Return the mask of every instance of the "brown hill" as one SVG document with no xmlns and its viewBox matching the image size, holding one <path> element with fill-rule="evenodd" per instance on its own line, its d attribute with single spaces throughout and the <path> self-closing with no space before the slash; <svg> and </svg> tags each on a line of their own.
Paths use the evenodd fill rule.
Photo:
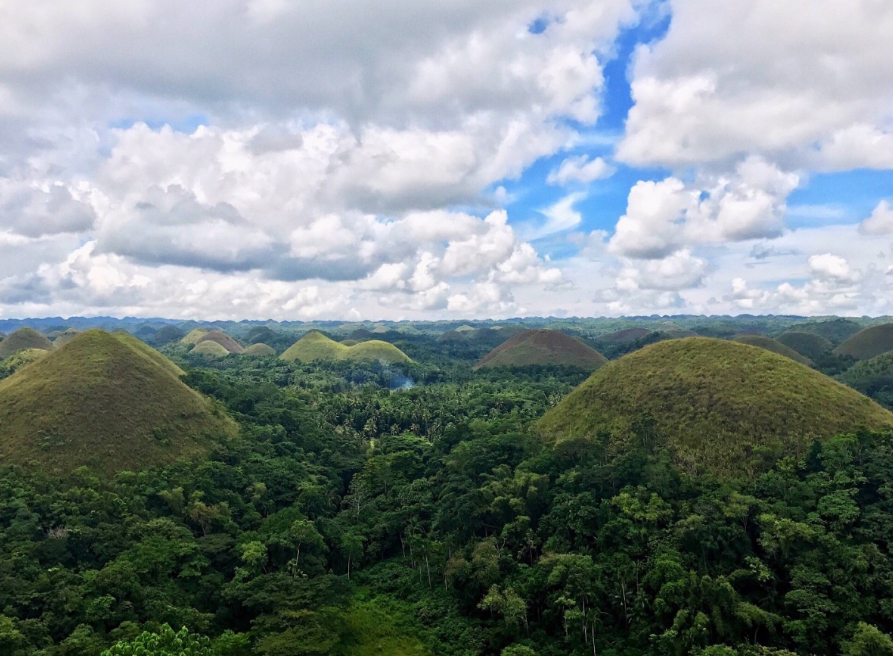
<svg viewBox="0 0 893 656">
<path fill-rule="evenodd" d="M 513 336 L 485 356 L 474 366 L 475 370 L 487 367 L 513 367 L 535 365 L 559 365 L 576 366 L 594 371 L 607 362 L 606 358 L 580 340 L 555 330 L 527 330 Z"/>
<path fill-rule="evenodd" d="M 852 357 L 858 360 L 870 359 L 893 350 L 893 322 L 869 327 L 854 334 L 832 351 L 838 355 L 844 355 Z"/>
<path fill-rule="evenodd" d="M 210 331 L 199 338 L 196 344 L 199 344 L 210 341 L 220 345 L 230 353 L 237 354 L 243 353 L 245 349 L 241 345 L 228 335 L 221 331 Z"/>
<path fill-rule="evenodd" d="M 19 351 L 30 349 L 40 349 L 49 351 L 53 349 L 53 344 L 47 337 L 30 328 L 25 327 L 18 330 L 7 336 L 0 344 L 0 360 L 12 355 Z"/>
</svg>

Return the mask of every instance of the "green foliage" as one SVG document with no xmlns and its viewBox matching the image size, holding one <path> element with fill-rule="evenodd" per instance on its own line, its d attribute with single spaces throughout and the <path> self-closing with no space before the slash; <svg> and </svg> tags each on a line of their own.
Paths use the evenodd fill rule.
<svg viewBox="0 0 893 656">
<path fill-rule="evenodd" d="M 83 465 L 107 474 L 124 469 L 136 469 L 185 457 L 205 454 L 215 439 L 233 435 L 236 428 L 225 415 L 216 412 L 208 401 L 189 389 L 166 369 L 128 343 L 101 331 L 93 330 L 81 334 L 62 349 L 51 353 L 0 382 L 0 454 L 4 462 L 26 465 L 34 461 L 48 472 L 70 472 Z"/>
<path fill-rule="evenodd" d="M 789 358 L 804 365 L 812 365 L 811 360 L 793 349 L 771 338 L 760 335 L 741 335 L 734 338 L 733 341 L 764 349 L 769 351 Z"/>
<path fill-rule="evenodd" d="M 111 648 L 103 652 L 102 656 L 214 656 L 218 653 L 212 648 L 210 638 L 190 633 L 185 627 L 176 633 L 168 624 L 163 624 L 157 632 L 144 632 L 134 639 L 119 642 Z"/>
<path fill-rule="evenodd" d="M 842 656 L 893 656 L 893 639 L 874 626 L 863 622 L 859 622 L 852 638 L 844 642 L 842 646 Z"/>
<path fill-rule="evenodd" d="M 536 425 L 540 433 L 567 444 L 583 437 L 596 449 L 602 443 L 612 457 L 636 446 L 671 448 L 677 464 L 688 473 L 710 472 L 720 477 L 753 476 L 779 456 L 804 454 L 811 442 L 859 426 L 875 427 L 893 425 L 893 415 L 865 397 L 819 373 L 768 351 L 727 341 L 702 338 L 661 341 L 603 367 Z"/>
<path fill-rule="evenodd" d="M 893 408 L 893 353 L 886 353 L 867 360 L 860 361 L 838 376 L 838 380 L 868 396 L 887 408 Z"/>
<path fill-rule="evenodd" d="M 537 365 L 556 365 L 573 366 L 593 372 L 607 362 L 606 358 L 577 338 L 566 335 L 558 331 L 548 330 L 527 330 L 513 336 L 481 359 L 473 368 L 514 367 Z"/>
<path fill-rule="evenodd" d="M 868 327 L 855 334 L 834 349 L 834 354 L 849 356 L 857 360 L 870 359 L 893 350 L 893 323 L 888 323 Z"/>
</svg>

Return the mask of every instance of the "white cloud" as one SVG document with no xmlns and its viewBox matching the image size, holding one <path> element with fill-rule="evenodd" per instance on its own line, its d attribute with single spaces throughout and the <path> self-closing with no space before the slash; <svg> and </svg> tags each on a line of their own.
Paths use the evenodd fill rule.
<svg viewBox="0 0 893 656">
<path fill-rule="evenodd" d="M 882 235 L 893 234 L 893 209 L 888 201 L 882 200 L 876 207 L 869 218 L 865 219 L 859 226 L 859 233 L 866 235 Z"/>
<path fill-rule="evenodd" d="M 599 179 L 610 177 L 615 170 L 600 157 L 590 160 L 589 155 L 581 155 L 563 160 L 559 167 L 548 175 L 546 180 L 548 184 L 564 186 L 572 182 L 589 183 Z"/>
<path fill-rule="evenodd" d="M 861 271 L 853 269 L 845 258 L 829 253 L 811 255 L 808 260 L 809 267 L 815 277 L 820 280 L 838 284 L 846 284 L 858 282 L 862 278 Z"/>
</svg>

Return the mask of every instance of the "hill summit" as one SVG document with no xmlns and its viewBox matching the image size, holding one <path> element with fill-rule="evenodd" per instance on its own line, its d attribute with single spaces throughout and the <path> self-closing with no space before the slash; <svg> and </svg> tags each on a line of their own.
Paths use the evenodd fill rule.
<svg viewBox="0 0 893 656">
<path fill-rule="evenodd" d="M 305 335 L 283 353 L 279 358 L 285 361 L 292 361 L 309 362 L 317 360 L 381 361 L 392 363 L 403 362 L 411 362 L 410 358 L 398 348 L 390 343 L 379 340 L 371 340 L 360 342 L 352 346 L 337 342 L 317 331 L 311 331 Z"/>
<path fill-rule="evenodd" d="M 893 323 L 887 323 L 868 327 L 851 336 L 834 350 L 834 354 L 850 356 L 858 360 L 874 358 L 893 349 Z"/>
<path fill-rule="evenodd" d="M 554 330 L 528 330 L 518 333 L 490 352 L 474 365 L 474 369 L 497 367 L 512 367 L 536 365 L 562 365 L 575 366 L 594 371 L 606 363 L 607 359 L 601 354 L 587 345 L 579 339 Z"/>
<path fill-rule="evenodd" d="M 236 428 L 231 419 L 215 410 L 209 401 L 182 383 L 176 373 L 134 347 L 130 341 L 99 330 L 89 330 L 77 336 L 62 348 L 23 368 L 0 383 L 0 461 L 27 465 L 35 463 L 48 472 L 63 473 L 85 466 L 106 474 L 124 470 L 135 470 L 205 453 L 215 438 L 233 434 Z"/>
<path fill-rule="evenodd" d="M 0 342 L 0 359 L 3 359 L 21 351 L 28 349 L 40 349 L 49 351 L 53 349 L 53 344 L 47 337 L 32 329 L 32 328 L 25 327 L 17 330 L 8 336 Z"/>
<path fill-rule="evenodd" d="M 785 455 L 803 455 L 811 442 L 860 427 L 893 426 L 893 415 L 866 397 L 816 371 L 775 353 L 730 341 L 707 338 L 689 338 L 656 343 L 603 366 L 535 425 L 542 436 L 557 442 L 579 439 L 605 443 L 608 452 L 617 455 L 633 445 L 669 448 L 680 467 L 692 474 L 709 472 L 720 477 L 751 476 L 768 467 L 775 458 Z"/>
</svg>

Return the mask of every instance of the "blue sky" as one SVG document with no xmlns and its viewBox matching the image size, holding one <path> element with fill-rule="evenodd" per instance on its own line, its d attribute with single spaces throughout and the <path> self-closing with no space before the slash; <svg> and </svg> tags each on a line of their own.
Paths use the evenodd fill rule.
<svg viewBox="0 0 893 656">
<path fill-rule="evenodd" d="M 37 0 L 11 3 L 0 41 L 0 317 L 100 314 L 196 318 L 357 319 L 692 313 L 893 314 L 893 8 L 870 2 L 845 7 L 836 0 L 756 0 L 745 4 L 695 0 L 496 0 L 490 3 L 386 1 L 372 14 L 361 0 L 311 4 L 290 0 L 243 0 L 206 7 L 161 0 L 140 11 L 95 0 L 69 5 Z"/>
</svg>

